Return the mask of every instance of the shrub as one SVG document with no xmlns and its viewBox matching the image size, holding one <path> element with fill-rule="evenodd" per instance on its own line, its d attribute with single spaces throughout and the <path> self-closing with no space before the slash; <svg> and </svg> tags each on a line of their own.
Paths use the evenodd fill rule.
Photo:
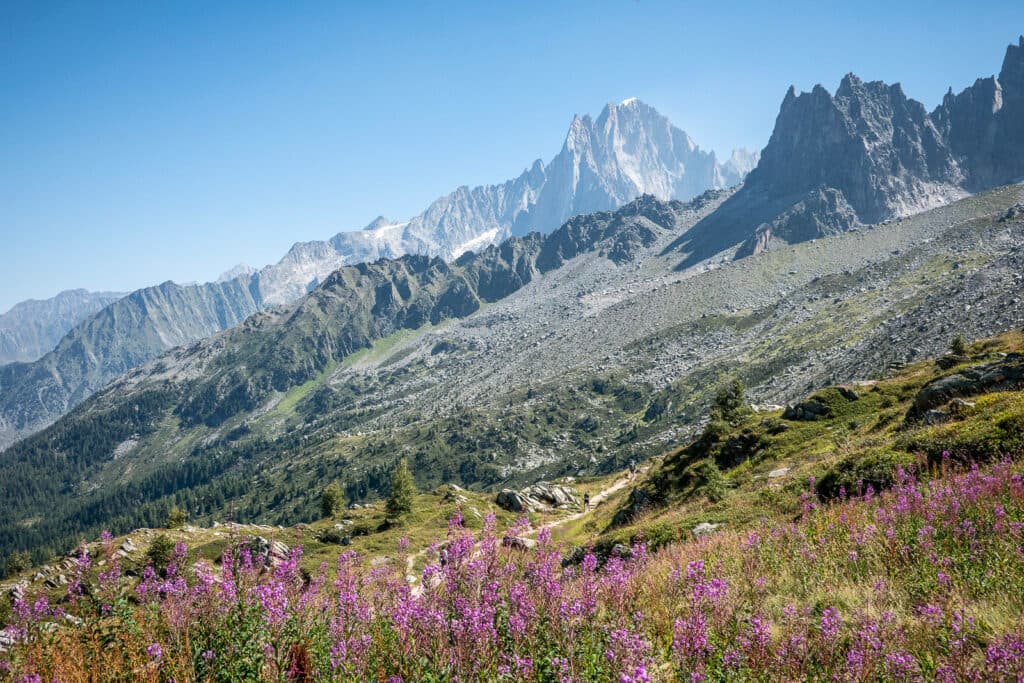
<svg viewBox="0 0 1024 683">
<path fill-rule="evenodd" d="M 174 542 L 165 534 L 158 534 L 152 541 L 146 552 L 146 557 L 157 571 L 163 571 L 169 563 L 174 553 Z"/>
<path fill-rule="evenodd" d="M 962 334 L 957 334 L 950 343 L 950 352 L 959 356 L 963 356 L 967 354 L 967 344 L 966 340 Z"/>
<path fill-rule="evenodd" d="M 14 551 L 7 559 L 5 566 L 6 576 L 10 577 L 27 570 L 32 567 L 32 562 L 31 555 L 26 551 Z"/>
<path fill-rule="evenodd" d="M 700 479 L 699 487 L 711 502 L 717 502 L 723 499 L 726 494 L 726 480 L 719 468 L 713 460 L 707 459 L 695 465 L 694 472 Z"/>
<path fill-rule="evenodd" d="M 750 410 L 746 397 L 746 388 L 742 380 L 735 378 L 725 387 L 716 394 L 712 410 L 712 420 L 722 420 L 731 424 L 735 424 L 748 414 Z"/>
<path fill-rule="evenodd" d="M 827 498 L 838 497 L 841 488 L 851 495 L 860 493 L 870 485 L 877 491 L 890 487 L 895 480 L 895 473 L 899 467 L 910 468 L 915 461 L 912 455 L 896 451 L 878 450 L 865 455 L 852 456 L 844 459 L 829 469 L 821 478 L 817 485 L 817 492 Z"/>
<path fill-rule="evenodd" d="M 166 528 L 171 529 L 175 529 L 180 528 L 186 524 L 189 518 L 188 513 L 177 506 L 173 506 L 169 512 L 166 522 Z"/>
</svg>

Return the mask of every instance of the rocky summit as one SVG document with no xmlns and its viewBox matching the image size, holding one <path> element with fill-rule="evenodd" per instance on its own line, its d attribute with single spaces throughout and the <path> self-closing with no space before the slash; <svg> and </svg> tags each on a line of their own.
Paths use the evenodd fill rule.
<svg viewBox="0 0 1024 683">
<path fill-rule="evenodd" d="M 1008 46 L 999 78 L 982 79 L 956 96 L 948 94 L 939 107 L 929 114 L 923 104 L 907 97 L 900 85 L 863 81 L 852 73 L 844 77 L 833 95 L 820 85 L 799 95 L 792 86 L 783 99 L 772 136 L 741 190 L 716 212 L 673 247 L 685 254 L 688 266 L 721 251 L 735 246 L 737 258 L 759 253 L 777 243 L 792 243 L 830 235 L 867 224 L 875 224 L 938 206 L 977 191 L 1023 179 L 1024 171 L 1024 43 Z"/>
</svg>

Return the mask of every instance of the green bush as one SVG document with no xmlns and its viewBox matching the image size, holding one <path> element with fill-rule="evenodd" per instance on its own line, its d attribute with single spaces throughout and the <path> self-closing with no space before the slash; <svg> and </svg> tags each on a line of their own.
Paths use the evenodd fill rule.
<svg viewBox="0 0 1024 683">
<path fill-rule="evenodd" d="M 14 551 L 7 559 L 5 565 L 6 576 L 11 577 L 29 569 L 32 565 L 32 559 L 30 554 L 26 551 Z"/>
<path fill-rule="evenodd" d="M 861 493 L 870 485 L 877 491 L 890 487 L 894 484 L 896 471 L 898 467 L 908 468 L 915 464 L 915 458 L 907 453 L 882 449 L 846 458 L 830 468 L 818 482 L 817 487 L 818 493 L 827 498 L 837 497 L 843 488 L 847 494 L 854 495 Z"/>
<path fill-rule="evenodd" d="M 716 394 L 711 413 L 712 420 L 721 420 L 734 425 L 751 412 L 747 402 L 745 385 L 740 379 L 736 378 Z"/>
<path fill-rule="evenodd" d="M 175 529 L 180 528 L 186 524 L 189 518 L 188 513 L 177 506 L 173 506 L 169 512 L 166 522 L 166 528 L 171 529 Z"/>
<path fill-rule="evenodd" d="M 174 542 L 165 534 L 158 534 L 152 541 L 146 552 L 146 557 L 153 565 L 158 572 L 165 570 L 173 555 L 174 549 Z"/>
<path fill-rule="evenodd" d="M 967 344 L 966 340 L 962 334 L 958 334 L 951 340 L 950 347 L 951 354 L 952 353 L 959 356 L 963 356 L 967 354 Z"/>
<path fill-rule="evenodd" d="M 336 480 L 331 482 L 324 491 L 321 498 L 321 516 L 324 518 L 332 518 L 341 510 L 344 504 L 344 493 L 340 484 Z"/>
<path fill-rule="evenodd" d="M 707 497 L 712 502 L 719 502 L 726 496 L 726 480 L 719 468 L 713 460 L 708 459 L 697 463 L 694 467 L 694 472 L 699 478 L 699 488 Z"/>
</svg>

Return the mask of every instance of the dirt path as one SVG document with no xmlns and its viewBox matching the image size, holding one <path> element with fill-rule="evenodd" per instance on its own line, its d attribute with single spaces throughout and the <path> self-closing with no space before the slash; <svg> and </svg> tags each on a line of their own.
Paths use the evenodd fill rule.
<svg viewBox="0 0 1024 683">
<path fill-rule="evenodd" d="M 585 511 L 581 511 L 568 516 L 559 518 L 546 522 L 530 532 L 531 534 L 535 534 L 542 529 L 549 529 L 557 527 L 578 519 L 594 509 L 597 505 L 605 500 L 610 496 L 628 486 L 636 477 L 626 474 L 608 487 L 591 496 L 590 501 L 590 509 Z M 638 474 L 646 472 L 647 468 L 643 467 L 638 469 Z"/>
<path fill-rule="evenodd" d="M 637 476 L 647 471 L 648 467 L 640 467 L 636 476 L 627 474 L 617 480 L 606 488 L 599 491 L 590 497 L 590 509 L 548 521 L 527 532 L 527 536 L 535 536 L 541 529 L 551 529 L 579 519 L 593 510 L 599 504 L 615 493 L 632 483 Z M 415 573 L 415 563 L 417 559 L 423 556 L 429 551 L 428 547 L 406 557 L 405 572 L 407 579 L 412 586 L 412 595 L 419 595 L 423 589 L 419 578 Z"/>
</svg>

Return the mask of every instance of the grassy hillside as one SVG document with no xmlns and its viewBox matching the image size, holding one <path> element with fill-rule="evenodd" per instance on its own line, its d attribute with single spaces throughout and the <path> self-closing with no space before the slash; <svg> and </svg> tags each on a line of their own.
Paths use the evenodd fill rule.
<svg viewBox="0 0 1024 683">
<path fill-rule="evenodd" d="M 411 514 L 389 521 L 380 505 L 356 508 L 313 524 L 284 527 L 237 525 L 166 530 L 171 565 L 157 574 L 145 568 L 157 529 L 89 545 L 89 561 L 68 560 L 19 590 L 7 620 L 10 650 L 0 656 L 0 672 L 76 680 L 99 663 L 115 675 L 138 680 L 310 680 L 528 680 L 535 681 L 1018 680 L 1024 673 L 1024 473 L 1024 384 L 1013 385 L 1024 334 L 1014 332 L 971 344 L 955 355 L 911 365 L 888 379 L 815 392 L 799 404 L 801 411 L 750 411 L 737 401 L 715 414 L 701 438 L 644 466 L 633 481 L 626 472 L 566 483 L 592 495 L 593 508 L 532 513 L 524 520 L 495 507 L 492 496 L 448 486 L 417 496 Z M 714 525 L 705 536 L 693 532 L 703 522 Z M 959 386 L 959 397 L 937 390 Z M 266 546 L 271 569 L 259 558 Z"/>
<path fill-rule="evenodd" d="M 765 519 L 787 519 L 800 512 L 799 495 L 811 487 L 823 500 L 863 493 L 870 485 L 876 492 L 894 484 L 897 467 L 924 475 L 947 466 L 990 461 L 1024 452 L 1024 393 L 1019 390 L 985 392 L 935 406 L 943 414 L 933 423 L 912 414 L 914 400 L 925 385 L 1024 351 L 1024 332 L 1014 331 L 968 345 L 964 354 L 911 364 L 893 376 L 848 387 L 828 387 L 805 398 L 826 407 L 827 413 L 814 421 L 785 419 L 781 409 L 744 412 L 732 422 L 712 421 L 697 440 L 655 459 L 635 487 L 621 492 L 594 515 L 560 530 L 560 538 L 576 543 L 596 543 L 599 548 L 641 540 L 657 545 L 681 536 L 686 537 L 702 522 L 736 529 Z"/>
</svg>

